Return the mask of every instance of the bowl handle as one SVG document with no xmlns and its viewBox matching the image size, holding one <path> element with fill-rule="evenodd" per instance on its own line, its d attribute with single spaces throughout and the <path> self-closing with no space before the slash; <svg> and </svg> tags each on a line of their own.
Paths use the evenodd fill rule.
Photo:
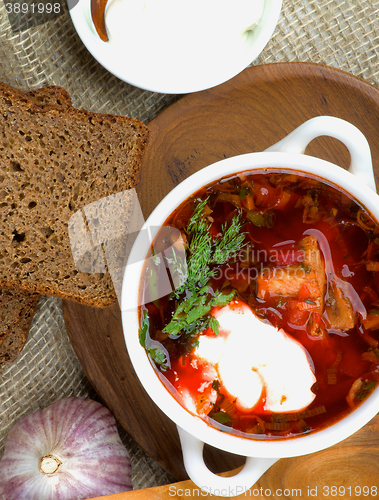
<svg viewBox="0 0 379 500">
<path fill-rule="evenodd" d="M 246 462 L 242 470 L 235 475 L 230 477 L 222 477 L 211 472 L 204 463 L 203 454 L 204 443 L 177 425 L 182 448 L 184 464 L 186 470 L 191 480 L 202 490 L 208 494 L 212 494 L 225 497 L 236 496 L 247 492 L 272 464 L 273 465 L 279 458 L 263 458 L 247 457 Z"/>
<path fill-rule="evenodd" d="M 325 135 L 330 136 L 341 141 L 348 148 L 351 158 L 351 162 L 348 170 L 372 189 L 376 191 L 370 148 L 366 138 L 359 129 L 350 123 L 342 119 L 330 116 L 318 116 L 305 122 L 283 139 L 266 150 L 268 152 L 283 152 L 304 153 L 307 146 L 311 141 L 317 137 Z"/>
</svg>

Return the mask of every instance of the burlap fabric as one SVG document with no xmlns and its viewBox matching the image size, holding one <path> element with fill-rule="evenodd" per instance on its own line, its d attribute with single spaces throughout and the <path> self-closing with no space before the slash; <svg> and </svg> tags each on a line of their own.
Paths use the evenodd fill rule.
<svg viewBox="0 0 379 500">
<path fill-rule="evenodd" d="M 90 55 L 77 36 L 64 0 L 59 0 L 59 11 L 51 14 L 7 14 L 6 2 L 0 1 L 0 80 L 24 90 L 30 90 L 49 84 L 62 85 L 71 94 L 74 105 L 94 111 L 124 114 L 135 117 L 147 123 L 179 97 L 144 91 L 122 82 L 102 68 Z M 281 16 L 273 37 L 263 52 L 253 64 L 260 64 L 290 61 L 305 61 L 324 64 L 344 70 L 378 86 L 379 70 L 379 0 L 284 0 Z M 68 396 L 96 397 L 72 349 L 64 325 L 60 299 L 42 297 L 33 323 L 27 344 L 16 362 L 0 370 L 0 452 L 2 452 L 7 434 L 14 423 L 25 414 L 43 408 L 57 399 Z M 171 482 L 173 478 L 159 467 L 120 429 L 124 441 L 130 452 L 133 463 L 133 488 L 143 488 Z"/>
</svg>

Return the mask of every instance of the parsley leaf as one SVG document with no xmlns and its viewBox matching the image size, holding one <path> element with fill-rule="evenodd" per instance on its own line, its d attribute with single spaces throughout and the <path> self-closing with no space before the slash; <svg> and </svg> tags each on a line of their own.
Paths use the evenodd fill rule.
<svg viewBox="0 0 379 500">
<path fill-rule="evenodd" d="M 139 341 L 142 347 L 146 349 L 146 340 L 148 332 L 149 324 L 149 319 L 147 310 L 144 310 L 143 315 L 141 328 L 139 330 Z"/>
<path fill-rule="evenodd" d="M 152 347 L 154 348 L 148 348 L 147 351 L 153 360 L 159 365 L 160 365 L 163 370 L 165 370 L 169 369 L 170 365 L 166 354 L 162 348 L 156 347 Z"/>
<path fill-rule="evenodd" d="M 149 317 L 146 308 L 143 313 L 141 328 L 139 330 L 139 341 L 141 345 L 155 362 L 164 370 L 169 369 L 170 365 L 168 354 L 165 351 L 164 347 L 158 342 L 151 340 L 149 334 Z"/>
<path fill-rule="evenodd" d="M 217 421 L 218 423 L 226 425 L 227 424 L 231 422 L 231 418 L 229 414 L 223 411 L 218 411 L 220 412 L 216 412 L 211 415 L 211 418 Z"/>
<path fill-rule="evenodd" d="M 363 381 L 361 386 L 359 390 L 356 392 L 354 400 L 358 402 L 360 402 L 367 398 L 368 395 L 372 392 L 376 385 L 376 382 L 373 380 L 369 381 Z"/>
</svg>

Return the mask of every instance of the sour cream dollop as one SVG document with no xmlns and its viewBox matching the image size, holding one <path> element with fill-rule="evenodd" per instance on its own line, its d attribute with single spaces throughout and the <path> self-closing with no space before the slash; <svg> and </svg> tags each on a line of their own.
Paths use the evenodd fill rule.
<svg viewBox="0 0 379 500">
<path fill-rule="evenodd" d="M 262 16 L 264 0 L 190 0 L 109 0 L 105 16 L 109 38 L 109 42 L 118 53 L 121 62 L 132 65 L 146 66 L 146 71 L 170 72 L 174 69 L 187 72 L 204 70 L 208 66 L 222 64 L 228 54 L 234 54 L 243 47 L 248 32 L 254 28 Z"/>
<path fill-rule="evenodd" d="M 194 353 L 194 357 L 201 363 L 207 363 L 211 372 L 217 372 L 220 381 L 226 390 L 235 400 L 236 407 L 242 411 L 252 411 L 259 402 L 263 403 L 263 411 L 284 413 L 302 411 L 314 400 L 315 396 L 311 389 L 316 380 L 312 369 L 309 355 L 303 346 L 285 332 L 261 321 L 244 302 L 239 301 L 230 304 L 213 313 L 220 324 L 220 337 L 200 335 L 199 344 Z"/>
</svg>

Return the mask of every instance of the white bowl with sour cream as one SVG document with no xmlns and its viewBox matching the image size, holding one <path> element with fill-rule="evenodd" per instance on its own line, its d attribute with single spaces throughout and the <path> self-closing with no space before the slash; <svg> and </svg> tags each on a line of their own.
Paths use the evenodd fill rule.
<svg viewBox="0 0 379 500">
<path fill-rule="evenodd" d="M 90 10 L 90 0 L 68 0 L 70 12 L 75 27 L 82 41 L 89 51 L 101 65 L 120 79 L 138 87 L 155 92 L 173 94 L 183 94 L 202 90 L 216 86 L 234 77 L 254 61 L 265 47 L 273 33 L 280 15 L 282 0 L 195 0 L 108 0 L 105 12 L 105 20 L 109 41 L 105 42 L 100 39 L 93 25 Z"/>
<path fill-rule="evenodd" d="M 181 442 L 185 467 L 190 478 L 205 492 L 225 496 L 245 492 L 259 479 L 264 472 L 280 458 L 298 456 L 316 452 L 334 445 L 356 432 L 377 414 L 379 406 L 379 387 L 357 408 L 343 419 L 319 431 L 294 438 L 279 440 L 251 439 L 211 427 L 203 420 L 183 407 L 163 384 L 149 360 L 145 350 L 140 344 L 138 335 L 139 321 L 137 310 L 141 274 L 144 263 L 142 256 L 147 254 L 150 243 L 145 240 L 142 230 L 134 245 L 125 270 L 121 306 L 124 335 L 129 355 L 137 375 L 150 397 L 177 426 Z M 342 188 L 363 204 L 375 218 L 379 220 L 379 208 L 370 150 L 367 140 L 356 127 L 338 118 L 322 116 L 307 121 L 288 136 L 264 152 L 247 154 L 225 159 L 207 167 L 192 175 L 171 191 L 154 210 L 142 228 L 157 228 L 164 223 L 173 210 L 200 188 L 229 174 L 265 168 L 269 172 L 270 168 L 302 172 L 316 175 Z M 343 142 L 347 147 L 351 156 L 349 171 L 329 162 L 303 154 L 307 146 L 314 138 L 324 135 L 331 136 Z M 204 442 L 219 449 L 247 457 L 245 467 L 234 477 L 221 477 L 212 473 L 206 466 L 203 459 Z"/>
</svg>

